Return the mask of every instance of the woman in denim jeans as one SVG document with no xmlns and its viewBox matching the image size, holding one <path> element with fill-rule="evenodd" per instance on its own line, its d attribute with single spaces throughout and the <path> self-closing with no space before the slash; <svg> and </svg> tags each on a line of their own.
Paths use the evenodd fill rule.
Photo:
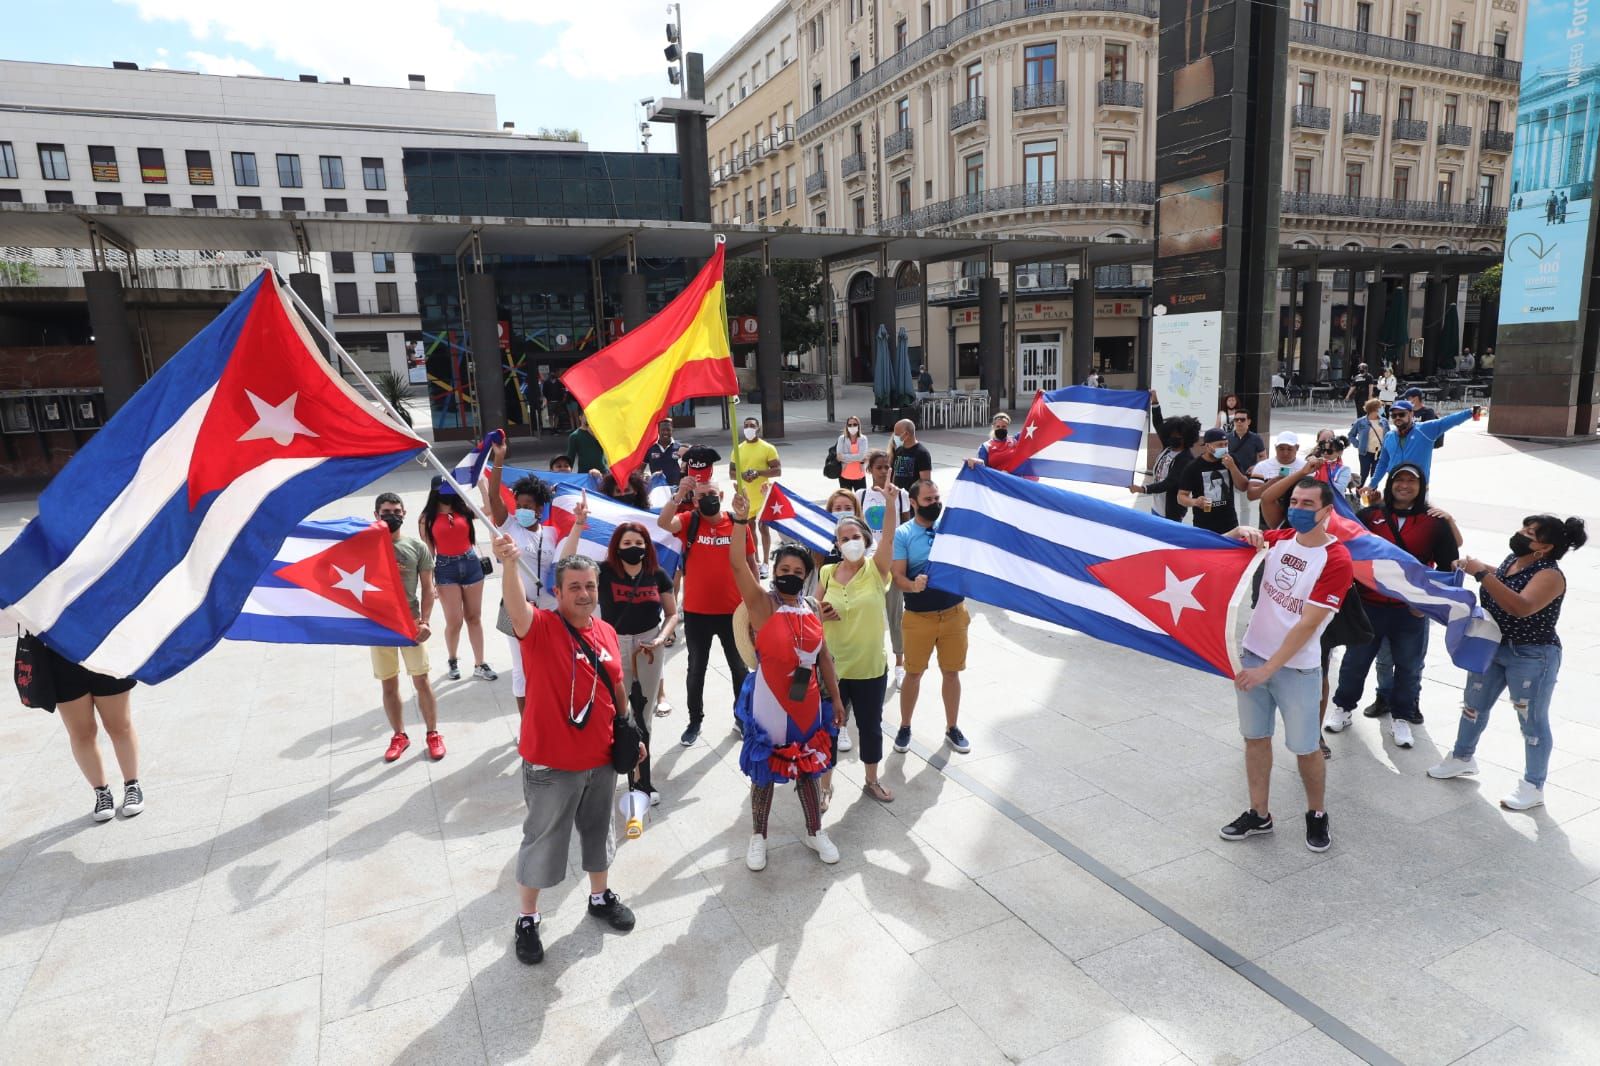
<svg viewBox="0 0 1600 1066">
<path fill-rule="evenodd" d="M 435 556 L 435 583 L 445 616 L 445 636 L 448 660 L 447 679 L 458 680 L 461 676 L 457 656 L 461 630 L 465 626 L 475 665 L 472 673 L 475 678 L 492 681 L 499 675 L 485 662 L 481 611 L 484 574 L 482 561 L 475 551 L 475 522 L 470 509 L 455 493 L 451 483 L 436 476 L 419 521 L 420 535 Z"/>
<path fill-rule="evenodd" d="M 1561 519 L 1549 514 L 1526 517 L 1520 530 L 1510 538 L 1511 554 L 1496 568 L 1471 557 L 1461 559 L 1456 567 L 1481 582 L 1483 606 L 1500 627 L 1502 640 L 1487 671 L 1469 675 L 1454 751 L 1427 773 L 1433 777 L 1443 779 L 1478 773 L 1474 753 L 1495 701 L 1508 689 L 1525 739 L 1525 771 L 1515 788 L 1500 804 L 1510 810 L 1525 810 L 1544 804 L 1543 790 L 1552 748 L 1549 709 L 1563 654 L 1556 628 L 1567 585 L 1557 562 L 1568 550 L 1582 546 L 1588 539 L 1582 518 Z"/>
</svg>

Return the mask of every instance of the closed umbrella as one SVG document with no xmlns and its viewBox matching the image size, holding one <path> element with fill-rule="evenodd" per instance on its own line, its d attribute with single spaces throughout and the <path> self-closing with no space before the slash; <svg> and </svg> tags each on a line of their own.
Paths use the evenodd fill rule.
<svg viewBox="0 0 1600 1066">
<path fill-rule="evenodd" d="M 887 326 L 880 324 L 877 329 L 874 348 L 873 365 L 874 394 L 877 406 L 884 408 L 893 407 L 894 377 L 894 369 L 890 360 L 888 333 Z"/>
<path fill-rule="evenodd" d="M 897 355 L 895 363 L 895 391 L 899 394 L 901 403 L 908 405 L 915 401 L 916 387 L 914 375 L 909 360 L 908 334 L 906 328 L 902 326 L 897 331 Z"/>
</svg>

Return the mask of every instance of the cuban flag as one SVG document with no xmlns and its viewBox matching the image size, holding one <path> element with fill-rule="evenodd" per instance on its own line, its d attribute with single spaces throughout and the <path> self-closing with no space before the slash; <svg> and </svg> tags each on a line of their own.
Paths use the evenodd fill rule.
<svg viewBox="0 0 1600 1066">
<path fill-rule="evenodd" d="M 365 646 L 406 646 L 416 643 L 418 631 L 403 584 L 390 533 L 384 524 L 358 518 L 303 521 L 278 549 L 268 569 L 255 583 L 238 617 L 225 634 L 228 639 L 272 643 L 333 644 Z"/>
<path fill-rule="evenodd" d="M 66 658 L 101 673 L 153 683 L 170 677 L 202 656 L 230 627 L 285 538 L 310 512 L 362 487 L 420 452 L 426 444 L 410 430 L 380 417 L 322 358 L 270 270 L 266 271 L 149 380 L 48 485 L 39 498 L 39 514 L 0 558 L 0 606 Z"/>
<path fill-rule="evenodd" d="M 977 466 L 962 469 L 944 501 L 928 569 L 930 586 L 1076 630 L 1094 638 L 1206 672 L 1232 678 L 1240 667 L 1231 637 L 1236 608 L 1258 553 L 1230 538 L 1059 488 Z"/>
<path fill-rule="evenodd" d="M 642 524 L 654 543 L 660 567 L 669 575 L 675 574 L 680 564 L 681 548 L 677 537 L 659 527 L 656 514 L 633 507 L 596 493 L 587 493 L 588 519 L 578 545 L 578 553 L 600 562 L 604 562 L 612 535 L 619 524 L 630 521 Z M 555 494 L 551 507 L 550 524 L 563 540 L 570 532 L 574 521 L 574 509 L 585 497 L 586 489 L 564 482 L 556 482 L 553 486 Z M 554 576 L 552 569 L 540 579 L 548 586 L 553 586 Z"/>
<path fill-rule="evenodd" d="M 786 539 L 794 541 L 815 552 L 825 555 L 834 550 L 836 522 L 832 514 L 783 487 L 775 480 L 769 483 L 766 498 L 759 516 L 759 521 L 782 535 Z"/>
<path fill-rule="evenodd" d="M 504 430 L 493 429 L 452 469 L 452 478 L 457 484 L 465 488 L 473 488 L 477 486 L 482 476 L 493 446 L 505 442 Z"/>
<path fill-rule="evenodd" d="M 1133 472 L 1145 447 L 1149 397 L 1146 391 L 1104 389 L 1085 386 L 1071 386 L 1038 394 L 1022 426 L 1015 431 L 1015 443 L 996 464 L 1021 477 L 1093 483 L 1124 488 L 1131 484 Z"/>
</svg>

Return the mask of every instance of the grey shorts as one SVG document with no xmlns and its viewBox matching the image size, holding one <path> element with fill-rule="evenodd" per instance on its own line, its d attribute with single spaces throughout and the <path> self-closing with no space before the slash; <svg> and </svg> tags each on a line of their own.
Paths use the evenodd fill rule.
<svg viewBox="0 0 1600 1066">
<path fill-rule="evenodd" d="M 573 827 L 577 828 L 583 868 L 588 873 L 608 870 L 615 853 L 611 808 L 618 775 L 608 764 L 589 771 L 563 771 L 522 763 L 522 784 L 527 811 L 517 861 L 517 881 L 522 886 L 534 889 L 550 888 L 564 881 Z"/>
</svg>

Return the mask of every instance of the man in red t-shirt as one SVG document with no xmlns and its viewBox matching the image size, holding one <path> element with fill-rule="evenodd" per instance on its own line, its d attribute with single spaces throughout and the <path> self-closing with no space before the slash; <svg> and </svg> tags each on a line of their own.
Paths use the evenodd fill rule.
<svg viewBox="0 0 1600 1066">
<path fill-rule="evenodd" d="M 579 554 L 558 560 L 555 569 L 556 610 L 539 609 L 527 601 L 516 560 L 520 551 L 511 537 L 502 533 L 494 538 L 495 553 L 502 561 L 503 601 L 523 656 L 526 690 L 519 745 L 526 813 L 516 872 L 521 910 L 514 929 L 517 958 L 527 965 L 543 961 L 537 904 L 540 891 L 564 880 L 572 829 L 578 831 L 583 866 L 590 879 L 589 914 L 624 932 L 634 927 L 634 915 L 606 885 L 615 849 L 610 810 L 617 776 L 610 759 L 621 674 L 617 633 L 598 615 L 598 565 Z"/>
<path fill-rule="evenodd" d="M 741 603 L 739 593 L 729 576 L 731 572 L 728 555 L 733 523 L 722 509 L 722 493 L 714 481 L 685 477 L 672 499 L 662 508 L 658 520 L 659 527 L 678 536 L 682 543 L 683 573 L 682 612 L 685 637 L 689 655 L 686 685 L 689 721 L 680 742 L 689 747 L 699 738 L 704 715 L 703 690 L 713 637 L 720 641 L 731 677 L 735 701 L 748 672 L 734 640 L 733 613 Z"/>
<path fill-rule="evenodd" d="M 1304 477 L 1290 495 L 1287 517 L 1291 529 L 1262 532 L 1242 526 L 1226 535 L 1265 550 L 1259 600 L 1242 641 L 1241 668 L 1235 679 L 1240 730 L 1244 740 L 1250 808 L 1219 832 L 1225 840 L 1239 840 L 1274 830 L 1268 802 L 1275 718 L 1282 714 L 1287 748 L 1296 755 L 1307 799 L 1306 845 L 1318 853 L 1330 847 L 1329 820 L 1323 807 L 1326 768 L 1320 749 L 1319 713 L 1322 691 L 1320 636 L 1344 601 L 1353 580 L 1353 565 L 1348 550 L 1326 530 L 1333 508 L 1334 490 L 1327 482 Z"/>
</svg>

